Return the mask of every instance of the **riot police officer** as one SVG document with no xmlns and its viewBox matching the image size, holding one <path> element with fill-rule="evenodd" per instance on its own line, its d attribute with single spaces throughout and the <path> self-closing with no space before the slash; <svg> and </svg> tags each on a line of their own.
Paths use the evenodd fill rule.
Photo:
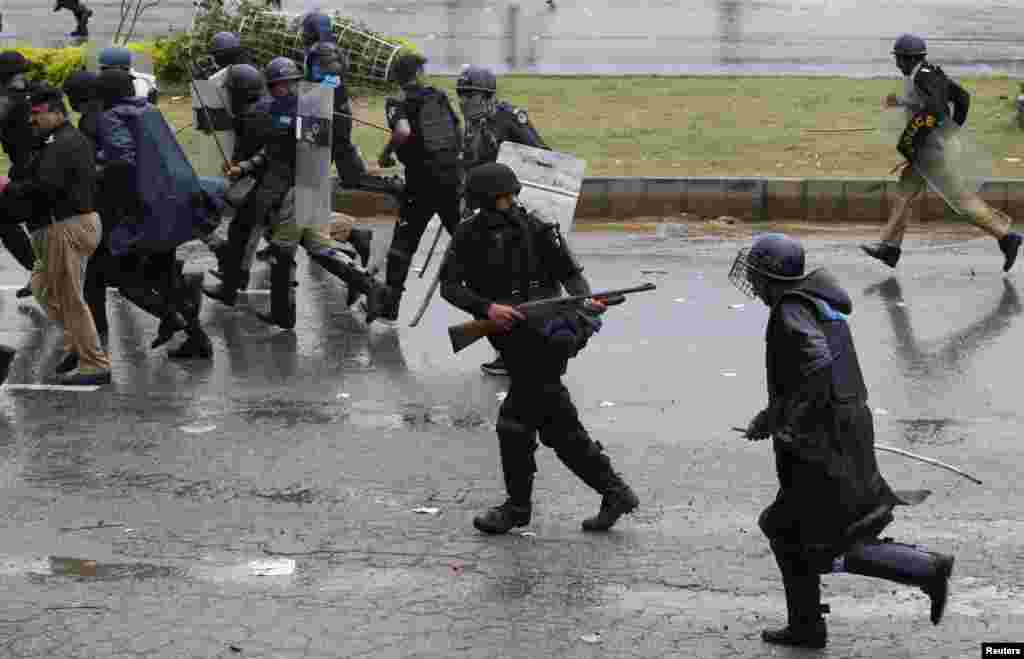
<svg viewBox="0 0 1024 659">
<path fill-rule="evenodd" d="M 496 161 L 502 142 L 507 141 L 543 149 L 549 148 L 531 122 L 525 110 L 496 98 L 497 90 L 496 77 L 492 71 L 484 67 L 468 66 L 461 73 L 455 85 L 465 125 L 463 164 L 467 170 L 478 164 Z"/>
<path fill-rule="evenodd" d="M 768 643 L 818 648 L 826 646 L 827 634 L 820 590 L 820 573 L 843 572 L 880 578 L 922 588 L 931 597 L 931 621 L 937 625 L 945 608 L 953 557 L 877 537 L 893 519 L 893 506 L 920 503 L 928 492 L 895 493 L 880 474 L 875 456 L 872 411 L 867 405 L 867 393 L 847 319 L 853 307 L 849 296 L 826 270 L 805 271 L 805 251 L 798 242 L 781 234 L 764 234 L 738 253 L 728 277 L 747 296 L 760 298 L 770 309 L 766 338 L 768 405 L 750 423 L 745 434 L 751 440 L 773 439 L 779 488 L 776 498 L 760 515 L 759 526 L 768 538 L 784 581 L 789 625 L 779 630 L 766 630 L 761 637 Z"/>
<path fill-rule="evenodd" d="M 135 95 L 146 99 L 150 103 L 155 105 L 159 97 L 159 89 L 155 76 L 151 74 L 138 71 L 133 68 L 133 54 L 129 49 L 120 47 L 108 47 L 100 51 L 98 57 L 99 73 L 111 69 L 126 71 L 132 74 Z"/>
<path fill-rule="evenodd" d="M 215 33 L 212 39 L 210 53 L 216 65 L 221 69 L 230 66 L 244 64 L 253 65 L 253 61 L 241 44 L 240 38 L 237 33 L 226 31 Z"/>
<path fill-rule="evenodd" d="M 25 76 L 29 69 L 29 63 L 21 53 L 12 50 L 0 53 L 0 143 L 11 164 L 8 175 L 11 180 L 17 180 L 25 177 L 37 143 L 30 122 L 29 84 Z M 29 236 L 23 225 L 9 220 L 16 217 L 26 221 L 33 212 L 29 205 L 6 203 L 0 210 L 0 240 L 21 266 L 31 273 L 35 261 Z M 22 298 L 32 296 L 31 288 L 27 285 L 17 292 L 17 297 Z"/>
<path fill-rule="evenodd" d="M 516 107 L 507 102 L 496 100 L 497 86 L 496 75 L 489 69 L 477 66 L 468 66 L 461 73 L 455 85 L 465 123 L 463 166 L 468 170 L 478 164 L 496 162 L 502 141 L 509 141 L 537 148 L 549 149 L 530 121 L 525 110 Z M 480 366 L 483 372 L 493 375 L 508 375 L 505 363 L 500 354 L 493 360 Z"/>
<path fill-rule="evenodd" d="M 352 111 L 346 80 L 349 70 L 349 58 L 337 45 L 330 16 L 319 12 L 310 12 L 302 20 L 304 42 L 307 48 L 305 63 L 305 80 L 334 87 L 334 115 L 332 121 L 332 161 L 337 169 L 340 183 L 343 187 L 360 189 L 389 194 L 400 200 L 404 188 L 396 179 L 370 175 L 361 152 L 352 142 Z M 368 254 L 373 231 L 365 228 L 353 228 L 350 239 L 359 252 Z"/>
<path fill-rule="evenodd" d="M 429 220 L 436 212 L 451 235 L 460 221 L 460 185 L 462 170 L 460 162 L 461 134 L 460 123 L 444 91 L 424 84 L 423 72 L 426 59 L 417 54 L 406 54 L 399 57 L 393 66 L 392 75 L 402 88 L 400 96 L 386 100 L 386 116 L 393 135 L 378 159 L 379 166 L 388 167 L 395 165 L 392 155 L 396 153 L 405 170 L 405 196 L 388 254 L 386 273 L 386 282 L 389 288 L 389 301 L 381 315 L 385 321 L 397 322 L 400 301 L 412 260 Z"/>
<path fill-rule="evenodd" d="M 239 269 L 245 229 L 270 223 L 270 249 L 271 310 L 269 314 L 260 314 L 261 319 L 286 329 L 293 329 L 296 322 L 295 294 L 293 285 L 297 247 L 303 246 L 312 260 L 348 284 L 350 295 L 355 292 L 366 294 L 368 301 L 367 320 L 371 323 L 384 293 L 383 286 L 348 258 L 340 247 L 311 228 L 297 225 L 294 211 L 294 191 L 297 160 L 295 121 L 298 109 L 298 83 L 303 74 L 292 60 L 283 57 L 272 60 L 266 67 L 265 76 L 270 88 L 271 100 L 265 109 L 265 130 L 254 131 L 243 140 L 248 157 L 228 165 L 226 173 L 233 179 L 247 174 L 256 177 L 257 184 L 247 197 L 230 228 L 241 227 L 238 239 L 230 233 L 223 281 L 220 287 L 203 289 L 206 294 L 233 307 L 239 286 Z"/>
<path fill-rule="evenodd" d="M 467 191 L 482 210 L 457 228 L 442 274 L 442 296 L 455 306 L 478 318 L 490 318 L 508 331 L 490 340 L 507 357 L 511 380 L 508 394 L 501 406 L 496 428 L 500 447 L 501 465 L 508 497 L 506 502 L 473 519 L 476 529 L 486 533 L 503 533 L 531 521 L 536 440 L 552 448 L 560 460 L 578 477 L 603 496 L 599 514 L 583 521 L 583 530 L 604 531 L 638 506 L 637 496 L 613 469 L 600 443 L 590 438 L 561 379 L 569 359 L 577 354 L 600 325 L 599 314 L 605 309 L 603 302 L 594 301 L 585 311 L 574 308 L 544 319 L 526 319 L 515 305 L 533 300 L 558 296 L 562 285 L 572 295 L 588 295 L 591 290 L 581 268 L 554 225 L 545 223 L 516 203 L 520 185 L 513 171 L 502 163 L 481 165 L 470 172 Z"/>
<path fill-rule="evenodd" d="M 927 61 L 927 47 L 924 39 L 914 34 L 903 34 L 896 40 L 893 50 L 897 65 L 906 78 L 906 92 L 903 98 L 891 93 L 884 101 L 886 107 L 903 107 L 907 108 L 908 122 L 896 148 L 908 160 L 900 176 L 898 189 L 889 217 L 878 242 L 862 245 L 863 252 L 893 268 L 898 263 L 911 205 L 922 194 L 929 183 L 939 192 L 958 214 L 996 239 L 1004 258 L 1003 271 L 1009 271 L 1013 266 L 1024 239 L 1023 235 L 1009 230 L 1012 219 L 1004 213 L 987 205 L 969 186 L 945 152 L 951 145 L 947 143 L 958 127 L 966 124 L 970 95 L 946 75 L 940 67 Z"/>
</svg>

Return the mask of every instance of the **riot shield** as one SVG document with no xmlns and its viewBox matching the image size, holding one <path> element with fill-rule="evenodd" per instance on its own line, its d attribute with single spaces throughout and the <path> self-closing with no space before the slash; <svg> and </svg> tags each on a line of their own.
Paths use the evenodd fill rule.
<svg viewBox="0 0 1024 659">
<path fill-rule="evenodd" d="M 913 166 L 915 171 L 924 179 L 931 190 L 945 201 L 954 213 L 963 214 L 962 202 L 964 197 L 977 194 L 986 180 L 993 176 L 993 157 L 979 143 L 970 129 L 957 125 L 950 117 L 944 125 L 932 131 Z M 912 114 L 906 107 L 883 108 L 881 114 L 879 135 L 895 148 Z"/>
<path fill-rule="evenodd" d="M 334 87 L 303 81 L 299 83 L 297 113 L 295 122 L 296 152 L 295 217 L 298 225 L 313 226 L 328 223 L 332 209 L 333 184 L 330 174 L 331 158 Z"/>
<path fill-rule="evenodd" d="M 564 237 L 568 236 L 572 229 L 586 165 L 585 161 L 569 154 L 545 150 L 506 141 L 501 144 L 497 161 L 507 165 L 515 172 L 522 186 L 519 199 L 528 210 L 532 211 L 545 221 L 558 224 Z"/>
<path fill-rule="evenodd" d="M 194 144 L 195 159 L 202 171 L 214 171 L 219 173 L 225 160 L 230 160 L 234 150 L 235 136 L 228 94 L 224 86 L 229 68 L 225 67 L 206 80 L 194 80 L 190 86 L 193 116 L 193 127 L 199 132 Z"/>
</svg>

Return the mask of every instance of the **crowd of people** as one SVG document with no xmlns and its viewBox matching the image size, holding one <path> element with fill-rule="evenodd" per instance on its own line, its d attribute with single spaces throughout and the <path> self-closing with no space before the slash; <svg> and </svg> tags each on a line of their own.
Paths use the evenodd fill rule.
<svg viewBox="0 0 1024 659">
<path fill-rule="evenodd" d="M 551 448 L 568 469 L 602 497 L 599 512 L 581 524 L 586 531 L 606 531 L 638 506 L 640 500 L 585 428 L 562 379 L 569 363 L 601 327 L 607 306 L 621 300 L 597 299 L 561 233 L 518 203 L 521 181 L 509 166 L 495 161 L 504 140 L 548 149 L 523 110 L 497 99 L 497 79 L 487 68 L 468 67 L 456 81 L 461 120 L 445 92 L 424 82 L 424 57 L 403 54 L 392 68 L 402 93 L 385 104 L 390 139 L 376 161 L 382 168 L 403 164 L 405 182 L 372 173 L 352 138 L 352 114 L 345 82 L 349 63 L 333 37 L 330 18 L 317 12 L 304 16 L 305 62 L 275 57 L 261 71 L 247 57 L 236 34 L 220 33 L 213 38 L 214 78 L 227 95 L 226 105 L 196 109 L 201 130 L 232 135 L 222 180 L 198 178 L 158 110 L 138 91 L 124 50 L 103 52 L 99 72 L 77 71 L 61 89 L 26 82 L 27 62 L 15 51 L 0 54 L 0 139 L 13 164 L 0 183 L 0 238 L 18 262 L 32 273 L 28 291 L 65 330 L 64 356 L 57 369 L 62 384 L 103 384 L 111 381 L 111 360 L 106 348 L 106 291 L 109 285 L 160 322 L 152 348 L 186 337 L 168 356 L 178 359 L 212 359 L 213 349 L 200 321 L 203 296 L 232 307 L 247 286 L 255 245 L 266 238 L 271 287 L 270 311 L 260 317 L 286 330 L 296 326 L 295 279 L 297 248 L 348 286 L 350 307 L 362 295 L 367 322 L 396 322 L 412 260 L 429 220 L 436 214 L 453 239 L 441 267 L 442 296 L 452 305 L 501 329 L 490 339 L 499 356 L 484 371 L 511 377 L 496 426 L 507 500 L 473 519 L 480 532 L 497 535 L 531 523 L 537 442 Z M 954 557 L 880 537 L 896 506 L 920 503 L 928 493 L 894 491 L 884 480 L 875 460 L 873 420 L 849 323 L 851 298 L 825 269 L 806 271 L 804 248 L 789 236 L 766 233 L 738 254 L 728 276 L 739 289 L 769 306 L 767 360 L 768 404 L 745 428 L 749 440 L 773 439 L 780 489 L 759 520 L 778 563 L 786 595 L 788 625 L 762 634 L 768 643 L 819 648 L 827 643 L 819 577 L 832 571 L 867 575 L 921 588 L 931 598 L 931 622 L 938 624 L 945 610 Z M 905 34 L 894 47 L 897 64 L 907 78 L 907 94 L 885 102 L 907 108 L 908 123 L 897 147 L 907 160 L 896 205 L 880 242 L 863 246 L 868 255 L 896 267 L 909 206 L 926 184 L 943 191 L 957 211 L 995 237 L 1008 272 L 1023 243 L 1005 215 L 985 205 L 944 158 L 941 141 L 966 120 L 969 95 L 928 60 L 923 39 Z M 342 186 L 393 194 L 400 212 L 381 282 L 368 267 L 372 232 L 344 219 L 309 223 L 298 188 L 306 185 L 304 157 L 333 161 Z M 300 95 L 331 96 L 331 140 L 299 146 Z M 216 255 L 218 284 L 203 288 L 200 277 L 186 277 L 176 248 L 198 238 Z M 538 320 L 523 315 L 522 303 L 559 296 L 563 290 L 589 300 Z M 15 352 L 0 346 L 0 382 Z M 65 96 L 80 117 L 77 128 L 69 122 Z M 215 230 L 231 215 L 226 239 Z"/>
</svg>

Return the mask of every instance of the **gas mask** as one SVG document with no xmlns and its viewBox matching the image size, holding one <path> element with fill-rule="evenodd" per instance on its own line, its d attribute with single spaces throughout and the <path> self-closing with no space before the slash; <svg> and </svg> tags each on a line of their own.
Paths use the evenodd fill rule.
<svg viewBox="0 0 1024 659">
<path fill-rule="evenodd" d="M 493 95 L 479 92 L 470 92 L 459 96 L 460 107 L 463 115 L 466 120 L 472 122 L 490 118 L 494 115 L 496 108 L 495 99 Z"/>
</svg>

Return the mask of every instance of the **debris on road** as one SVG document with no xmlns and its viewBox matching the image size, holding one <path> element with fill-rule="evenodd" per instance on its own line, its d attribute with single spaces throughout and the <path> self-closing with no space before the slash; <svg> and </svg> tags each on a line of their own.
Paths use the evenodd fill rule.
<svg viewBox="0 0 1024 659">
<path fill-rule="evenodd" d="M 434 507 L 417 507 L 412 510 L 413 513 L 420 514 L 431 515 L 435 516 L 440 514 L 440 508 Z"/>
<path fill-rule="evenodd" d="M 737 304 L 731 304 L 729 308 L 733 310 L 741 310 L 745 308 L 745 304 L 739 303 Z"/>
<path fill-rule="evenodd" d="M 602 642 L 602 635 L 598 632 L 583 635 L 579 638 L 584 642 L 590 644 L 596 644 Z"/>
<path fill-rule="evenodd" d="M 204 434 L 215 430 L 217 426 L 210 424 L 204 425 L 188 425 L 180 427 L 182 431 L 188 434 Z"/>
<path fill-rule="evenodd" d="M 613 407 L 616 405 L 614 402 L 605 400 L 607 401 L 603 401 L 598 405 L 603 408 Z"/>
<path fill-rule="evenodd" d="M 296 560 L 288 558 L 279 558 L 277 559 L 262 559 L 251 561 L 248 565 L 251 576 L 288 576 L 294 573 L 296 566 Z"/>
</svg>

